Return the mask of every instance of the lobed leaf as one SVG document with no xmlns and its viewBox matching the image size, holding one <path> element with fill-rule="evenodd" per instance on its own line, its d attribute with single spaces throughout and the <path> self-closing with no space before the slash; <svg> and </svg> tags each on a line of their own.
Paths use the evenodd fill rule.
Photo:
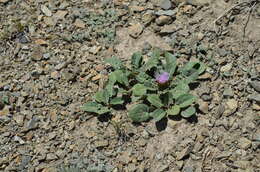
<svg viewBox="0 0 260 172">
<path fill-rule="evenodd" d="M 113 57 L 107 58 L 106 57 L 105 62 L 110 64 L 114 69 L 122 69 L 123 67 L 122 61 L 118 58 L 114 56 Z"/>
<path fill-rule="evenodd" d="M 114 83 L 117 82 L 126 86 L 130 85 L 129 84 L 127 74 L 125 71 L 121 70 L 117 70 L 113 72 L 112 72 L 109 77 L 109 81 L 114 82 Z"/>
<path fill-rule="evenodd" d="M 138 75 L 136 76 L 136 80 L 141 83 L 143 83 L 147 81 L 148 80 L 153 79 L 151 77 L 144 72 L 142 72 L 138 73 Z"/>
<path fill-rule="evenodd" d="M 142 69 L 142 71 L 146 71 L 145 72 L 149 70 L 154 67 L 158 67 L 159 59 L 160 56 L 156 54 L 154 55 L 150 58 L 148 60 L 143 66 Z"/>
<path fill-rule="evenodd" d="M 100 91 L 99 91 L 94 95 L 94 99 L 98 102 L 108 104 L 109 100 L 109 92 L 105 89 Z"/>
</svg>

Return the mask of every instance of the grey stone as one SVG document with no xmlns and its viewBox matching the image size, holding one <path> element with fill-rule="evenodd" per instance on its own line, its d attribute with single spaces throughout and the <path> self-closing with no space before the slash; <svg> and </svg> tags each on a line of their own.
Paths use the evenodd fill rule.
<svg viewBox="0 0 260 172">
<path fill-rule="evenodd" d="M 172 8 L 172 4 L 170 0 L 161 0 L 160 5 L 161 8 L 165 10 L 167 10 L 171 8 Z"/>
<path fill-rule="evenodd" d="M 43 56 L 44 59 L 47 60 L 50 58 L 50 53 L 44 53 Z"/>
<path fill-rule="evenodd" d="M 156 20 L 156 24 L 160 26 L 163 25 L 168 24 L 172 22 L 172 18 L 169 16 L 162 15 L 164 16 L 159 16 Z"/>
<path fill-rule="evenodd" d="M 225 90 L 224 88 L 223 96 L 229 97 L 233 97 L 234 95 L 234 93 L 232 89 L 230 88 L 226 88 Z"/>
<path fill-rule="evenodd" d="M 108 140 L 99 140 L 94 143 L 96 148 L 100 148 L 108 146 L 109 144 Z"/>
<path fill-rule="evenodd" d="M 260 102 L 260 94 L 252 94 L 248 96 L 248 99 L 251 100 L 258 102 Z"/>
<path fill-rule="evenodd" d="M 233 64 L 232 66 L 232 63 L 227 63 L 227 64 L 221 67 L 220 70 L 220 71 L 224 73 L 225 72 L 230 72 L 232 68 Z"/>
<path fill-rule="evenodd" d="M 24 144 L 25 142 L 26 141 L 22 140 L 22 138 L 18 136 L 14 136 L 14 141 L 21 143 L 19 144 Z"/>
<path fill-rule="evenodd" d="M 54 160 L 59 158 L 53 153 L 48 153 L 46 157 L 46 160 Z"/>
<path fill-rule="evenodd" d="M 192 166 L 186 166 L 183 168 L 183 172 L 194 172 L 194 167 Z"/>
<path fill-rule="evenodd" d="M 32 119 L 28 121 L 27 126 L 26 124 L 26 129 L 29 130 L 30 130 L 34 129 L 38 127 L 38 118 L 34 116 L 33 118 L 32 116 Z"/>
<path fill-rule="evenodd" d="M 29 156 L 25 156 L 27 155 L 23 156 L 22 157 L 21 163 L 19 167 L 20 169 L 24 169 L 29 163 L 31 161 L 31 157 Z"/>
<path fill-rule="evenodd" d="M 206 101 L 210 101 L 212 99 L 211 95 L 205 94 L 204 94 L 201 96 L 202 100 Z"/>
<path fill-rule="evenodd" d="M 197 6 L 201 6 L 205 5 L 210 4 L 212 0 L 186 0 L 186 4 L 187 3 L 191 5 Z"/>
<path fill-rule="evenodd" d="M 250 148 L 252 144 L 251 140 L 248 139 L 244 137 L 240 138 L 238 141 L 238 145 L 237 146 L 242 149 L 246 149 Z"/>
<path fill-rule="evenodd" d="M 137 38 L 142 32 L 143 31 L 143 27 L 140 23 L 136 23 L 138 24 L 135 24 L 129 27 L 129 35 L 133 37 L 133 38 Z"/>
<path fill-rule="evenodd" d="M 41 5 L 41 10 L 45 15 L 49 17 L 52 16 L 52 12 L 49 10 L 47 6 L 43 5 Z"/>
<path fill-rule="evenodd" d="M 228 151 L 223 151 L 225 152 L 222 152 L 218 155 L 215 157 L 218 159 L 227 158 L 231 156 L 232 154 L 232 153 Z"/>
<path fill-rule="evenodd" d="M 260 142 L 260 133 L 255 133 L 253 137 L 253 141 Z"/>
<path fill-rule="evenodd" d="M 260 82 L 258 81 L 252 81 L 248 83 L 258 92 L 260 92 Z"/>
<path fill-rule="evenodd" d="M 160 16 L 166 15 L 164 16 L 175 16 L 177 13 L 177 9 L 173 9 L 175 10 L 160 10 L 154 13 L 157 15 Z"/>
<path fill-rule="evenodd" d="M 193 148 L 193 146 L 189 146 L 187 147 L 180 152 L 176 153 L 177 157 L 175 158 L 178 160 L 182 160 L 183 159 L 188 155 L 189 155 Z"/>
<path fill-rule="evenodd" d="M 24 118 L 24 116 L 22 115 L 16 115 L 13 117 L 15 121 L 19 126 L 23 126 Z"/>
<path fill-rule="evenodd" d="M 178 28 L 175 24 L 172 24 L 168 25 L 164 25 L 161 29 L 160 33 L 163 34 L 169 34 L 177 31 L 181 28 Z"/>
</svg>

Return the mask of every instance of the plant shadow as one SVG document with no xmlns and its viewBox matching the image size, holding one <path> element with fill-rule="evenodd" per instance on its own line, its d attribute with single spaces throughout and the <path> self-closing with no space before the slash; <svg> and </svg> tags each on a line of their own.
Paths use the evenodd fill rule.
<svg viewBox="0 0 260 172">
<path fill-rule="evenodd" d="M 106 114 L 102 114 L 97 117 L 97 119 L 101 122 L 109 122 L 112 118 L 112 114 L 108 113 L 104 113 Z"/>
<path fill-rule="evenodd" d="M 168 120 L 167 118 L 163 118 L 162 120 L 158 121 L 155 123 L 157 131 L 161 132 L 161 131 L 165 130 L 167 126 Z"/>
</svg>

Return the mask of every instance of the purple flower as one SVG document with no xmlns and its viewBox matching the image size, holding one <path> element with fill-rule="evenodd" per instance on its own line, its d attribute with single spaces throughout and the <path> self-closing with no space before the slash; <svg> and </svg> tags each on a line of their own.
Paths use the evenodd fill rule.
<svg viewBox="0 0 260 172">
<path fill-rule="evenodd" d="M 161 84 L 162 84 L 166 83 L 169 79 L 169 73 L 165 72 L 161 72 L 163 73 L 158 73 L 155 75 L 156 81 Z"/>
</svg>

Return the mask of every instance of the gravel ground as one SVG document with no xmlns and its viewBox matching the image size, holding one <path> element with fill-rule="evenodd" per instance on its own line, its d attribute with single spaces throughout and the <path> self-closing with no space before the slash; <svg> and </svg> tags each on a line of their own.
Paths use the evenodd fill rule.
<svg viewBox="0 0 260 172">
<path fill-rule="evenodd" d="M 231 0 L 131 0 L 36 1 L 0 0 L 0 171 L 21 172 L 61 172 L 70 169 L 75 171 L 136 172 L 142 171 L 153 172 L 260 172 L 260 167 L 260 103 L 260 19 L 260 0 L 239 1 Z M 111 116 L 95 117 L 79 109 L 83 104 L 92 99 L 93 94 L 103 87 L 108 75 L 109 69 L 103 60 L 115 55 L 128 63 L 133 52 L 140 51 L 146 55 L 153 46 L 180 55 L 178 62 L 184 62 L 196 58 L 207 64 L 207 70 L 200 78 L 200 83 L 192 92 L 199 97 L 197 117 L 190 120 L 181 119 L 166 120 L 156 124 L 153 120 L 136 126 L 127 117 L 127 111 L 122 110 Z"/>
</svg>

